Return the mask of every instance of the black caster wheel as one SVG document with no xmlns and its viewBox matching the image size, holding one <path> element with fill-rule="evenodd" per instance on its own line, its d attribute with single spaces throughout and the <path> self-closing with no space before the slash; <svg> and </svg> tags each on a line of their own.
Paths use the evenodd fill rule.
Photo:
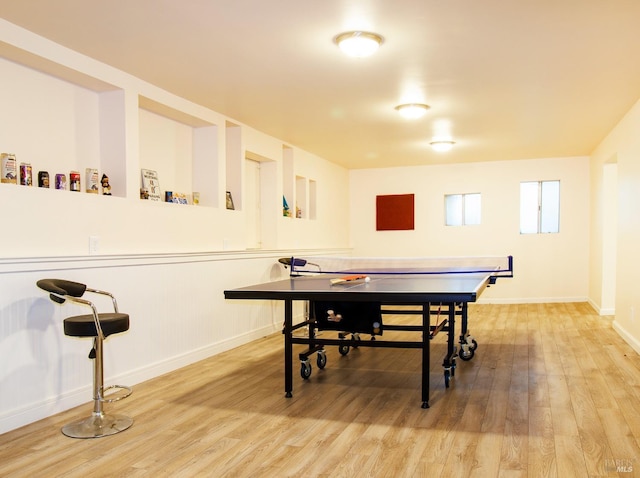
<svg viewBox="0 0 640 478">
<path fill-rule="evenodd" d="M 301 363 L 301 367 L 300 374 L 301 372 L 301 377 L 306 380 L 311 376 L 312 372 L 312 368 L 311 364 L 307 361 Z"/>
<path fill-rule="evenodd" d="M 460 359 L 464 361 L 468 361 L 472 359 L 473 358 L 475 354 L 475 350 L 469 346 L 465 352 L 464 348 L 459 355 Z"/>
<path fill-rule="evenodd" d="M 350 346 L 345 344 L 346 345 L 340 345 L 338 346 L 338 350 L 341 355 L 345 356 L 349 353 L 350 349 Z"/>
<path fill-rule="evenodd" d="M 352 346 L 354 349 L 358 348 L 359 344 L 357 343 L 362 340 L 361 339 L 360 335 L 358 333 L 354 333 L 352 337 Z"/>
<path fill-rule="evenodd" d="M 317 360 L 316 362 L 319 369 L 324 369 L 326 365 L 327 361 L 327 359 L 326 355 L 324 351 L 320 351 L 318 352 L 317 353 Z"/>
</svg>

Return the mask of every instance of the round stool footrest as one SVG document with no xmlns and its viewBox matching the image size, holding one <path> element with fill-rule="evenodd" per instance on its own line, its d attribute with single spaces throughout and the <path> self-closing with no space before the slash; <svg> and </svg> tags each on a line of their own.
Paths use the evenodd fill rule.
<svg viewBox="0 0 640 478">
<path fill-rule="evenodd" d="M 132 388 L 128 386 L 118 385 L 110 385 L 112 386 L 103 387 L 100 394 L 100 402 L 111 403 L 124 399 L 128 397 L 132 394 Z M 109 397 L 105 396 L 108 391 L 117 389 L 119 390 L 110 394 Z"/>
</svg>

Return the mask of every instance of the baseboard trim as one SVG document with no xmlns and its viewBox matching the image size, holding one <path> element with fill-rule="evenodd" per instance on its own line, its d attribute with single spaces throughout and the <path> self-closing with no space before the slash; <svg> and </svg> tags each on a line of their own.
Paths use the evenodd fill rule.
<svg viewBox="0 0 640 478">
<path fill-rule="evenodd" d="M 602 308 L 592 300 L 590 299 L 589 298 L 588 302 L 592 307 L 593 309 L 597 311 L 600 316 L 611 316 L 615 315 L 615 307 L 607 308 Z"/>
<path fill-rule="evenodd" d="M 132 386 L 173 371 L 228 350 L 232 349 L 276 332 L 275 326 L 271 325 L 195 350 L 154 363 L 139 369 L 133 370 L 119 376 L 105 377 L 105 384 L 117 383 Z M 0 416 L 0 434 L 10 431 L 81 405 L 87 404 L 87 413 L 90 413 L 91 408 L 89 404 L 92 393 L 92 386 L 89 382 L 86 387 L 82 387 L 48 399 L 6 412 Z"/>
<path fill-rule="evenodd" d="M 524 304 L 551 303 L 565 303 L 588 302 L 587 298 L 583 297 L 556 297 L 534 298 L 484 298 L 482 297 L 476 302 L 480 304 L 496 304 L 501 305 Z"/>
<path fill-rule="evenodd" d="M 640 341 L 634 337 L 623 327 L 620 324 L 617 320 L 613 320 L 613 326 L 614 330 L 640 355 Z"/>
</svg>

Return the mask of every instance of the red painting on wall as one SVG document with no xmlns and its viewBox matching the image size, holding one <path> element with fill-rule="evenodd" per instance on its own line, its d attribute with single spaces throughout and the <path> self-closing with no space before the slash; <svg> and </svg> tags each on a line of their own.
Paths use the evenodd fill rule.
<svg viewBox="0 0 640 478">
<path fill-rule="evenodd" d="M 400 195 L 386 195 L 376 196 L 376 231 L 395 230 L 414 230 L 414 194 L 404 194 Z"/>
</svg>

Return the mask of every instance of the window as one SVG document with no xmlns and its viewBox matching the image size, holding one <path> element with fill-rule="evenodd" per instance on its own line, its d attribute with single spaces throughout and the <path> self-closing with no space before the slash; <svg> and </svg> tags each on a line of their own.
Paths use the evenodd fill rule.
<svg viewBox="0 0 640 478">
<path fill-rule="evenodd" d="M 560 181 L 539 181 L 535 182 L 522 182 L 520 189 L 520 234 L 559 233 L 559 227 Z"/>
<path fill-rule="evenodd" d="M 480 224 L 481 210 L 481 193 L 474 193 L 472 194 L 459 194 L 445 195 L 445 222 L 447 226 L 477 225 Z"/>
</svg>

